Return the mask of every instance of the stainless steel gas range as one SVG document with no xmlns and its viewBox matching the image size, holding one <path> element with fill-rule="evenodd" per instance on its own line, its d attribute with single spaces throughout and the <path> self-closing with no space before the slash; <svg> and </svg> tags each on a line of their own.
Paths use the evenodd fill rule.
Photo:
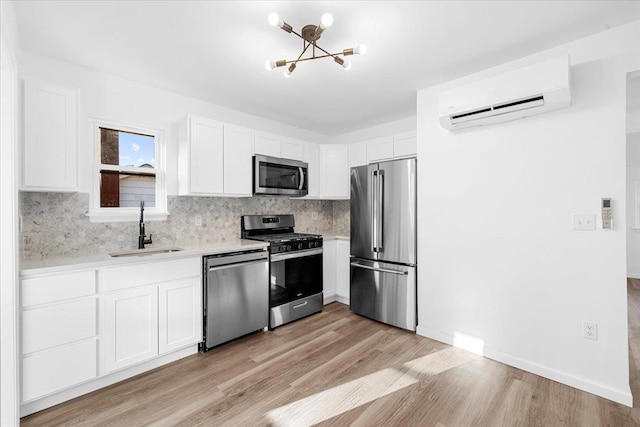
<svg viewBox="0 0 640 427">
<path fill-rule="evenodd" d="M 297 233 L 294 232 L 295 223 L 293 215 L 244 215 L 241 221 L 241 238 L 264 241 L 269 243 L 270 261 L 270 293 L 269 304 L 270 308 L 269 327 L 271 329 L 320 311 L 323 305 L 323 242 L 322 235 Z"/>
</svg>

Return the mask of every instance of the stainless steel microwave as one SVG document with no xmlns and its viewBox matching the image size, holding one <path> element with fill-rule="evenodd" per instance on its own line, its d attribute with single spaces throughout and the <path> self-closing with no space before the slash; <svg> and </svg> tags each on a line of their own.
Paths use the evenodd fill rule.
<svg viewBox="0 0 640 427">
<path fill-rule="evenodd" d="M 302 197 L 308 195 L 308 164 L 304 162 L 296 160 L 272 157 L 260 155 L 255 155 L 253 159 L 253 195 L 280 195 L 292 197 Z"/>
</svg>

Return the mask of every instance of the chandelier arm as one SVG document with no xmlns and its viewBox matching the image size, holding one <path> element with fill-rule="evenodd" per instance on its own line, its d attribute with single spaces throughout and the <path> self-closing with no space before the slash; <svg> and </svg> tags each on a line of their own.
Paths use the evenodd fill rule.
<svg viewBox="0 0 640 427">
<path fill-rule="evenodd" d="M 288 64 L 296 62 L 301 62 L 308 61 L 316 59 L 331 57 L 334 57 L 341 54 L 339 53 L 335 53 L 337 54 L 328 54 L 311 57 L 294 60 L 286 61 L 286 64 Z"/>
</svg>

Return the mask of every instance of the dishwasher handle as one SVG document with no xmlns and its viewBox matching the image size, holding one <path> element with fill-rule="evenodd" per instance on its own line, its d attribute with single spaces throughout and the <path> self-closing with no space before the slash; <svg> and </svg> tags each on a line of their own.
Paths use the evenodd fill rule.
<svg viewBox="0 0 640 427">
<path fill-rule="evenodd" d="M 265 259 L 260 259 L 262 260 L 258 260 L 243 262 L 234 263 L 230 264 L 226 264 L 218 266 L 210 266 L 208 269 L 209 272 L 217 271 L 226 269 L 243 267 L 249 265 L 257 264 L 261 263 L 265 263 L 268 261 Z"/>
<path fill-rule="evenodd" d="M 261 250 L 255 251 L 236 252 L 229 254 L 225 254 L 208 256 L 204 258 L 206 267 L 208 269 L 221 266 L 233 265 L 243 263 L 254 261 L 268 261 L 269 254 L 266 248 Z"/>
</svg>

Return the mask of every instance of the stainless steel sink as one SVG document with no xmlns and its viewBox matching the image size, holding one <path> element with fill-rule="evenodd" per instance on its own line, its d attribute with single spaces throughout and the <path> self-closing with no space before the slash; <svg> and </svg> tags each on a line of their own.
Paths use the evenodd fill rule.
<svg viewBox="0 0 640 427">
<path fill-rule="evenodd" d="M 153 249 L 140 249 L 131 251 L 113 252 L 108 254 L 112 257 L 120 257 L 139 256 L 143 256 L 157 254 L 169 253 L 181 251 L 183 250 L 183 248 L 173 247 L 175 248 Z"/>
</svg>

